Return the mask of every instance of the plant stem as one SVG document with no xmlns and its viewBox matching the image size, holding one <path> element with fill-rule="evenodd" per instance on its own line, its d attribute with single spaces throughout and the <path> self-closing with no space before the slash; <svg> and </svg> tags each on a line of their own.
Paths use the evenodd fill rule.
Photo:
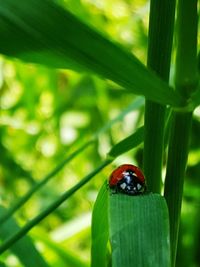
<svg viewBox="0 0 200 267">
<path fill-rule="evenodd" d="M 173 111 L 172 118 L 171 134 L 169 144 L 167 168 L 164 194 L 169 208 L 170 226 L 171 250 L 172 262 L 172 266 L 175 266 L 178 236 L 183 190 L 184 178 L 189 147 L 189 141 L 192 116 L 192 112 L 185 113 Z M 178 6 L 177 25 L 177 46 L 176 69 L 176 76 L 175 78 L 176 90 L 180 92 L 187 100 L 190 96 L 196 90 L 198 82 L 197 65 L 197 0 L 179 0 Z"/>
<path fill-rule="evenodd" d="M 177 246 L 178 234 L 180 215 L 181 206 L 183 190 L 183 185 L 188 152 L 191 121 L 192 117 L 192 113 L 178 113 L 174 112 L 172 120 L 172 127 L 169 145 L 168 154 L 167 170 L 166 174 L 165 185 L 165 190 L 164 195 L 168 204 L 170 221 L 170 227 L 171 249 L 172 263 L 174 264 Z"/>
<path fill-rule="evenodd" d="M 173 35 L 175 7 L 175 0 L 168 1 L 166 0 L 151 0 L 149 30 L 149 36 L 148 53 L 147 66 L 156 72 L 160 77 L 166 81 L 168 81 L 169 77 L 170 66 Z M 145 108 L 145 124 L 144 147 L 144 172 L 146 177 L 149 190 L 151 191 L 160 193 L 163 150 L 164 131 L 165 121 L 165 106 L 147 100 Z"/>
<path fill-rule="evenodd" d="M 179 0 L 178 9 L 178 13 L 177 24 L 178 28 L 177 35 L 177 43 L 176 66 L 176 73 L 175 80 L 176 90 L 180 92 L 184 98 L 190 97 L 197 87 L 198 79 L 199 81 L 198 68 L 197 45 L 198 18 L 197 9 L 197 4 L 198 0 Z"/>
</svg>

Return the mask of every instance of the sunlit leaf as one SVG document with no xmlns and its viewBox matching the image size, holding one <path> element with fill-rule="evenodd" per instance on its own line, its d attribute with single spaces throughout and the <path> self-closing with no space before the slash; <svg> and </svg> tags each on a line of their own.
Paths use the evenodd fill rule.
<svg viewBox="0 0 200 267">
<path fill-rule="evenodd" d="M 40 0 L 22 0 L 18 2 L 14 0 L 0 0 L 0 33 L 1 37 L 0 48 L 0 52 L 6 55 L 23 59 L 29 61 L 56 67 L 63 68 L 83 69 L 94 72 L 106 78 L 113 80 L 135 94 L 139 94 L 157 102 L 164 104 L 170 104 L 174 106 L 179 106 L 184 104 L 182 98 L 175 92 L 163 81 L 150 71 L 134 56 L 117 44 L 104 37 L 99 33 L 82 22 L 69 12 L 63 9 L 52 1 L 48 0 L 38 1 Z"/>
</svg>

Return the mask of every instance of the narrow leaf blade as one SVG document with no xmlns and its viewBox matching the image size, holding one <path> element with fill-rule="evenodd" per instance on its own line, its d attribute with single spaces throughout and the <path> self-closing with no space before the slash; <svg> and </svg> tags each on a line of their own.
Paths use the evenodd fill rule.
<svg viewBox="0 0 200 267">
<path fill-rule="evenodd" d="M 30 237 L 26 236 L 14 244 L 13 245 L 10 249 L 19 259 L 23 264 L 24 266 L 29 267 L 33 267 L 38 266 L 43 267 L 47 267 L 49 266 L 43 258 L 39 253 L 35 247 Z M 19 230 L 20 228 L 17 224 L 13 218 L 9 218 L 7 222 L 0 227 L 0 238 L 1 240 L 5 240 L 15 232 Z M 3 214 L 6 212 L 6 209 L 1 206 L 0 207 L 0 213 Z"/>
<path fill-rule="evenodd" d="M 107 246 L 109 233 L 108 228 L 108 196 L 107 183 L 105 182 L 100 190 L 95 203 L 92 216 L 92 237 L 91 258 L 91 267 L 106 267 L 107 265 Z"/>
<path fill-rule="evenodd" d="M 164 198 L 156 194 L 148 194 L 140 196 L 133 196 L 135 197 L 119 194 L 112 194 L 109 198 L 109 210 L 110 230 L 110 234 L 112 254 L 112 259 L 113 267 L 130 267 L 134 266 L 147 267 L 170 267 L 169 227 L 167 206 Z"/>
<path fill-rule="evenodd" d="M 155 74 L 151 72 L 134 56 L 119 45 L 111 41 L 98 32 L 82 22 L 69 12 L 63 9 L 52 1 L 48 0 L 28 0 L 30 1 L 22 0 L 18 2 L 14 0 L 0 0 L 0 33 L 1 37 L 0 48 L 0 52 L 6 55 L 15 57 L 42 64 L 53 65 L 54 67 L 79 69 L 83 69 L 94 72 L 106 78 L 113 80 L 135 94 L 143 95 L 149 99 L 164 104 L 170 104 L 174 106 L 184 105 L 184 101 L 180 95 L 171 88 Z"/>
<path fill-rule="evenodd" d="M 143 142 L 144 131 L 144 127 L 140 127 L 131 135 L 121 141 L 112 147 L 109 153 L 107 154 L 111 157 L 115 158 L 124 153 L 125 153 L 139 145 Z"/>
</svg>

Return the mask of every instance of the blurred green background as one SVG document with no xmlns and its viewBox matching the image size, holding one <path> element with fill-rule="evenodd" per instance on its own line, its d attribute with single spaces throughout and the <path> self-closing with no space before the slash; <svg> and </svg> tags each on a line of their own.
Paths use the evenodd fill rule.
<svg viewBox="0 0 200 267">
<path fill-rule="evenodd" d="M 134 96 L 113 83 L 87 73 L 78 73 L 68 70 L 56 70 L 37 65 L 28 64 L 0 56 L 0 126 L 0 155 L 1 159 L 0 174 L 0 203 L 6 207 L 12 206 L 18 198 L 22 197 L 33 185 L 39 181 L 63 160 L 68 155 L 89 139 L 108 122 L 113 119 L 124 109 L 134 101 Z M 32 230 L 30 234 L 33 239 L 37 240 L 37 244 L 44 257 L 51 266 L 67 266 L 62 251 L 72 257 L 78 258 L 81 262 L 90 263 L 90 235 L 91 211 L 97 194 L 103 182 L 109 175 L 114 166 L 124 163 L 142 164 L 142 147 L 137 149 L 119 157 L 112 166 L 108 167 L 48 217 L 38 226 Z M 149 1 L 141 0 L 75 0 L 56 0 L 63 6 L 100 31 L 122 44 L 131 51 L 145 64 L 146 60 Z M 134 132 L 134 129 L 143 124 L 143 113 L 144 105 L 136 111 L 129 112 L 122 120 L 114 124 L 110 130 L 101 134 L 95 144 L 80 154 L 57 174 L 46 186 L 30 199 L 28 203 L 14 215 L 21 226 L 29 219 L 34 217 L 54 200 L 98 165 L 105 157 L 112 145 Z M 199 159 L 200 133 L 199 115 L 200 110 L 196 110 L 192 130 L 191 152 L 189 156 L 189 166 L 186 178 L 182 220 L 178 254 L 178 266 L 200 266 L 199 250 L 200 246 L 200 216 L 200 188 L 199 183 L 200 163 Z M 2 260 L 10 267 L 17 267 L 22 266 L 15 256 L 8 252 L 2 256 Z"/>
</svg>

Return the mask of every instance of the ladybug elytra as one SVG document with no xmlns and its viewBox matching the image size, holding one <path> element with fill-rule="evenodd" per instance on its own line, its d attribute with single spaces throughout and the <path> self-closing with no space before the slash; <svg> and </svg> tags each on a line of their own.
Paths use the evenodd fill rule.
<svg viewBox="0 0 200 267">
<path fill-rule="evenodd" d="M 143 193 L 146 191 L 146 187 L 145 178 L 141 170 L 137 167 L 133 165 L 129 164 L 123 164 L 113 171 L 110 176 L 109 181 L 109 187 L 111 188 L 113 192 L 117 193 L 119 192 L 124 194 L 133 195 L 138 195 Z"/>
</svg>

